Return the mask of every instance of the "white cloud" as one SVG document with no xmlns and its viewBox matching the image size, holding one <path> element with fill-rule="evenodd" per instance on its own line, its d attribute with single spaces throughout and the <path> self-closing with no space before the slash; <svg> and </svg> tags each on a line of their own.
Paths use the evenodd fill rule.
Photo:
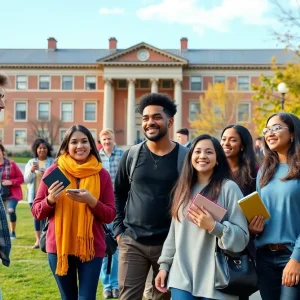
<svg viewBox="0 0 300 300">
<path fill-rule="evenodd" d="M 294 7 L 299 7 L 300 5 L 300 1 L 298 0 L 290 0 L 290 5 Z"/>
<path fill-rule="evenodd" d="M 212 29 L 219 32 L 224 32 L 229 31 L 232 22 L 238 19 L 244 24 L 260 25 L 271 24 L 275 25 L 275 20 L 266 16 L 266 13 L 269 12 L 269 8 L 268 0 L 222 0 L 220 5 L 209 9 L 205 9 L 200 5 L 205 1 L 212 1 L 210 0 L 162 0 L 161 4 L 149 5 L 137 11 L 137 16 L 142 20 L 154 20 L 174 24 L 190 25 L 194 31 L 198 32 L 200 35 L 204 33 L 205 29 Z"/>
<path fill-rule="evenodd" d="M 106 8 L 101 8 L 99 11 L 100 14 L 115 15 L 119 15 L 124 14 L 124 9 L 122 8 L 114 8 L 110 9 Z"/>
</svg>

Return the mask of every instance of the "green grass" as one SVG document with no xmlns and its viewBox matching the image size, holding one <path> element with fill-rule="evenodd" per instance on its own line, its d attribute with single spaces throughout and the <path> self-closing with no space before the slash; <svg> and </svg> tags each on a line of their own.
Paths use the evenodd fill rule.
<svg viewBox="0 0 300 300">
<path fill-rule="evenodd" d="M 33 157 L 9 157 L 9 159 L 15 161 L 17 163 L 26 163 Z"/>
<path fill-rule="evenodd" d="M 24 203 L 20 203 L 17 208 L 17 214 L 18 218 L 16 231 L 17 239 L 12 241 L 11 260 L 11 265 L 7 268 L 0 264 L 0 284 L 3 296 L 3 300 L 59 300 L 60 296 L 57 286 L 48 264 L 46 254 L 38 249 L 32 249 L 31 247 L 34 243 L 35 239 L 34 237 L 33 220 L 28 205 Z M 97 297 L 98 300 L 103 300 L 102 293 L 102 284 L 99 282 Z"/>
</svg>

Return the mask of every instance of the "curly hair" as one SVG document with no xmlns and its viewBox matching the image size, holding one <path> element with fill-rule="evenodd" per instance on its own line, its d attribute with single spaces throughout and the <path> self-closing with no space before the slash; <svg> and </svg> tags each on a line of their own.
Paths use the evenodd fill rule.
<svg viewBox="0 0 300 300">
<path fill-rule="evenodd" d="M 154 93 L 150 93 L 145 95 L 141 98 L 136 111 L 142 115 L 144 110 L 146 106 L 153 105 L 162 106 L 164 112 L 168 117 L 172 117 L 176 114 L 177 110 L 176 104 L 166 95 L 164 94 Z"/>
<path fill-rule="evenodd" d="M 7 75 L 1 72 L 0 73 L 0 87 L 5 88 L 9 86 L 9 80 Z"/>
<path fill-rule="evenodd" d="M 32 145 L 31 150 L 34 157 L 38 157 L 37 150 L 38 148 L 41 144 L 46 146 L 48 151 L 47 150 L 47 155 L 48 157 L 52 157 L 52 146 L 45 140 L 41 138 L 39 138 L 35 140 Z"/>
</svg>

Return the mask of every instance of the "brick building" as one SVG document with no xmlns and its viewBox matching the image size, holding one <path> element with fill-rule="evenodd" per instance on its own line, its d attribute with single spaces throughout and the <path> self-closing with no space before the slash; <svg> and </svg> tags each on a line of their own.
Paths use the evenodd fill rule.
<svg viewBox="0 0 300 300">
<path fill-rule="evenodd" d="M 29 147 L 39 131 L 41 135 L 48 136 L 54 145 L 59 144 L 67 128 L 74 124 L 81 124 L 89 128 L 96 139 L 101 129 L 106 126 L 116 131 L 116 142 L 120 145 L 130 145 L 143 138 L 140 127 L 141 117 L 135 113 L 135 106 L 139 98 L 145 93 L 154 92 L 166 93 L 178 104 L 178 112 L 175 117 L 174 132 L 181 127 L 189 127 L 189 120 L 193 120 L 200 108 L 199 96 L 205 92 L 209 84 L 228 81 L 235 84 L 242 95 L 242 100 L 236 107 L 236 123 L 247 123 L 247 127 L 253 128 L 252 119 L 254 104 L 251 99 L 251 84 L 259 82 L 260 73 L 272 75 L 270 62 L 272 57 L 276 58 L 279 65 L 292 58 L 292 54 L 281 50 L 219 50 L 189 49 L 187 38 L 180 39 L 180 49 L 160 49 L 143 42 L 126 49 L 117 49 L 117 39 L 110 37 L 108 49 L 59 49 L 55 38 L 49 38 L 47 49 L 0 49 L 0 68 L 9 75 L 11 85 L 6 95 L 6 109 L 0 113 L 0 138 L 6 147 L 15 151 Z"/>
</svg>

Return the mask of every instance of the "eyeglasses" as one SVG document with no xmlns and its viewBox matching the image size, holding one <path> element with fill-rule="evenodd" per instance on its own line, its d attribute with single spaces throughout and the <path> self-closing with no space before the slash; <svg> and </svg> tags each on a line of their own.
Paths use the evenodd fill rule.
<svg viewBox="0 0 300 300">
<path fill-rule="evenodd" d="M 267 127 L 263 129 L 262 134 L 265 136 L 271 133 L 271 131 L 274 133 L 278 132 L 282 129 L 288 129 L 288 127 L 285 127 L 278 124 L 273 124 L 275 125 L 271 126 L 271 128 L 269 128 Z"/>
</svg>

